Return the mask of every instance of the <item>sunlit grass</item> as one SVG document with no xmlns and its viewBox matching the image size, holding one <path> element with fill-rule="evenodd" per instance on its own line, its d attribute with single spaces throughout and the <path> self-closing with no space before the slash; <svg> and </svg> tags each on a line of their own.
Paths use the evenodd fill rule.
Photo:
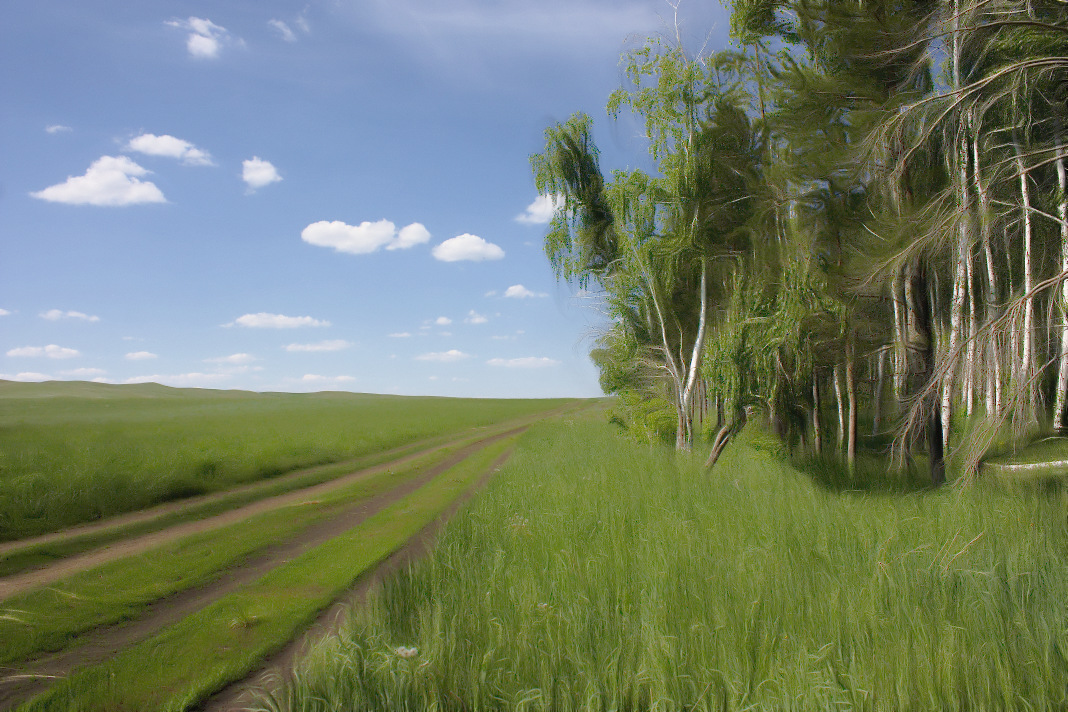
<svg viewBox="0 0 1068 712">
<path fill-rule="evenodd" d="M 1068 703 L 1068 504 L 1062 494 L 1006 494 L 990 488 L 871 494 L 830 489 L 787 465 L 779 455 L 743 442 L 729 450 L 710 476 L 672 454 L 626 442 L 604 424 L 539 425 L 476 507 L 450 525 L 438 548 L 425 564 L 394 579 L 371 608 L 356 615 L 342 636 L 320 646 L 299 669 L 296 681 L 266 706 L 286 710 L 744 710 L 929 710 L 1063 709 Z"/>
</svg>

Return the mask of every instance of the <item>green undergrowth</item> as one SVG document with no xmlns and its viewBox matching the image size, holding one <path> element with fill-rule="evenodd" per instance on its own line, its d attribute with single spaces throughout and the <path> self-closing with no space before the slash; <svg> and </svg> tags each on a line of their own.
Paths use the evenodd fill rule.
<svg viewBox="0 0 1068 712">
<path fill-rule="evenodd" d="M 514 436 L 484 448 L 413 493 L 344 534 L 313 549 L 141 643 L 127 649 L 108 662 L 75 673 L 19 709 L 24 711 L 63 710 L 86 712 L 101 710 L 112 712 L 189 709 L 214 691 L 252 671 L 266 655 L 282 646 L 359 577 L 448 509 L 451 503 L 474 484 L 494 460 L 516 441 Z"/>
<path fill-rule="evenodd" d="M 576 401 L 460 399 L 341 393 L 291 394 L 168 388 L 151 384 L 130 386 L 78 383 L 25 384 L 2 381 L 0 385 L 0 541 L 22 538 L 170 501 L 220 491 L 307 467 L 360 457 L 424 439 L 551 410 Z"/>
<path fill-rule="evenodd" d="M 333 491 L 316 496 L 316 500 L 291 505 L 252 516 L 247 521 L 191 535 L 136 556 L 119 559 L 80 573 L 46 587 L 17 595 L 0 602 L 0 664 L 10 664 L 38 654 L 78 644 L 77 636 L 98 626 L 135 618 L 154 600 L 215 580 L 227 569 L 268 546 L 295 535 L 308 526 L 330 518 L 360 502 L 393 489 L 445 459 L 455 449 L 449 448 L 419 459 L 401 468 L 379 472 Z"/>
<path fill-rule="evenodd" d="M 730 447 L 710 475 L 695 462 L 620 438 L 609 424 L 578 421 L 535 426 L 505 470 L 466 515 L 453 521 L 429 559 L 392 579 L 368 609 L 357 611 L 342 633 L 318 646 L 297 668 L 295 682 L 263 704 L 269 710 L 630 710 L 1059 710 L 1068 706 L 1068 498 L 1059 494 L 1008 495 L 989 488 L 870 493 L 827 488 L 789 465 L 774 445 L 746 439 Z"/>
</svg>

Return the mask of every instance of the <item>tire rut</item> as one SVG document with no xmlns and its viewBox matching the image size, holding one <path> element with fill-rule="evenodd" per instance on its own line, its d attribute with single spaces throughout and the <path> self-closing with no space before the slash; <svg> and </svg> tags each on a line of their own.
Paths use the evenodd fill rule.
<svg viewBox="0 0 1068 712">
<path fill-rule="evenodd" d="M 285 542 L 270 546 L 235 566 L 221 571 L 219 576 L 208 583 L 167 596 L 148 605 L 144 613 L 133 620 L 101 627 L 80 636 L 72 647 L 5 669 L 0 680 L 0 712 L 10 709 L 42 692 L 58 679 L 64 677 L 77 668 L 102 662 L 121 650 L 142 640 L 262 576 L 274 568 L 310 549 L 350 530 L 378 512 L 397 502 L 480 450 L 500 440 L 524 431 L 528 426 L 522 425 L 489 436 L 464 446 L 424 472 L 386 492 L 360 502 L 325 521 L 312 524 Z M 389 463 L 358 473 L 364 476 L 428 453 L 424 451 L 413 456 Z M 450 513 L 469 497 L 470 490 L 449 506 Z M 315 496 L 309 489 L 298 491 L 304 497 Z M 210 520 L 201 520 L 202 528 Z M 414 539 L 422 537 L 422 531 Z"/>
</svg>

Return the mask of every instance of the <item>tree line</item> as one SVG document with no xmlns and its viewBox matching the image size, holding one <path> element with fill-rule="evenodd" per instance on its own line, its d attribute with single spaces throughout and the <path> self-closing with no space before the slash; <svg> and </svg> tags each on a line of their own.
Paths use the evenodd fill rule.
<svg viewBox="0 0 1068 712">
<path fill-rule="evenodd" d="M 1058 0 L 732 0 L 732 49 L 691 56 L 676 37 L 651 37 L 625 55 L 626 83 L 607 102 L 610 117 L 629 111 L 643 122 L 654 169 L 602 170 L 591 118 L 581 113 L 547 129 L 545 148 L 531 159 L 537 188 L 558 200 L 544 247 L 558 278 L 601 289 L 610 321 L 592 353 L 604 391 L 618 395 L 620 418 L 638 436 L 671 439 L 680 450 L 710 443 L 709 467 L 753 413 L 760 413 L 792 450 L 839 454 L 851 470 L 855 465 L 861 420 L 875 434 L 892 434 L 898 462 L 924 457 L 932 484 L 944 483 L 947 454 L 967 482 L 995 437 L 1024 438 L 1044 428 L 1068 429 L 1068 6 Z"/>
</svg>

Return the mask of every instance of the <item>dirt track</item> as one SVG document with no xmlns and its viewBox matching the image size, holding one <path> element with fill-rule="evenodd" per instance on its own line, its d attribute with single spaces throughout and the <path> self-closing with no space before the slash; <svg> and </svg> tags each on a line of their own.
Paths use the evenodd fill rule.
<svg viewBox="0 0 1068 712">
<path fill-rule="evenodd" d="M 357 503 L 327 521 L 314 524 L 290 539 L 279 543 L 222 572 L 210 583 L 155 601 L 137 620 L 101 627 L 81 637 L 74 646 L 0 672 L 0 710 L 8 710 L 44 690 L 56 679 L 77 668 L 102 661 L 244 585 L 304 551 L 348 531 L 372 515 L 413 492 L 459 462 L 492 443 L 527 429 L 525 424 L 484 437 L 457 450 L 442 461 L 386 492 Z M 220 515 L 171 527 L 4 579 L 0 579 L 0 598 L 47 584 L 105 562 L 140 553 L 179 538 L 236 522 L 258 513 L 311 500 L 332 489 L 348 485 L 377 472 L 407 464 L 413 460 L 456 444 L 455 440 L 315 486 L 265 499 Z M 483 484 L 503 460 L 503 455 L 481 478 L 479 484 L 453 504 L 446 515 L 424 529 L 369 575 L 365 575 L 345 599 L 362 597 L 381 572 L 422 552 L 443 522 L 473 491 Z M 210 701 L 209 709 L 240 709 L 226 700 L 245 699 L 247 682 L 233 684 Z M 298 650 L 305 645 L 306 635 L 270 660 L 276 670 L 287 670 Z M 321 622 L 338 618 L 328 611 L 312 629 L 317 631 L 332 630 Z"/>
</svg>

